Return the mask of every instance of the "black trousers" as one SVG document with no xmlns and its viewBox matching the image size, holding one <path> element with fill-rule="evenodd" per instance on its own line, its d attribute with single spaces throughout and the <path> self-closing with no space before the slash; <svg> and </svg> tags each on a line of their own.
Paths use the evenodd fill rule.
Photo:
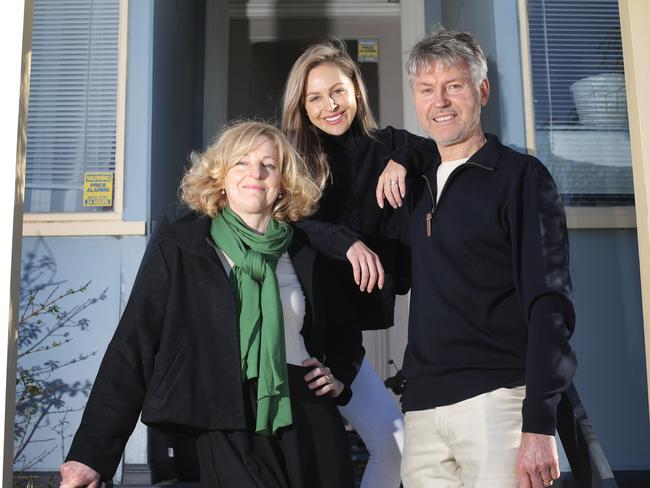
<svg viewBox="0 0 650 488">
<path fill-rule="evenodd" d="M 311 369 L 298 366 L 288 365 L 293 424 L 272 436 L 254 434 L 256 403 L 256 382 L 252 381 L 244 384 L 247 409 L 247 431 L 212 431 L 199 436 L 197 444 L 202 488 L 353 488 L 353 480 L 349 449 L 342 421 L 334 404 L 329 396 L 317 397 L 307 386 L 303 376 Z"/>
</svg>

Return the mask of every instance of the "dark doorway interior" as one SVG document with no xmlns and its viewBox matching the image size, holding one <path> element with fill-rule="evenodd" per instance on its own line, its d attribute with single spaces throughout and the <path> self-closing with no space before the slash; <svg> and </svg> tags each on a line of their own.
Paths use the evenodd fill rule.
<svg viewBox="0 0 650 488">
<path fill-rule="evenodd" d="M 228 119 L 253 118 L 279 122 L 281 118 L 281 99 L 287 76 L 293 64 L 307 46 L 324 38 L 313 39 L 285 39 L 258 41 L 251 42 L 247 49 L 241 49 L 242 56 L 230 60 L 229 86 L 239 88 L 229 98 Z M 358 63 L 367 86 L 371 106 L 377 119 L 379 119 L 379 84 L 377 63 Z M 358 39 L 345 39 L 344 41 L 352 58 L 357 62 Z"/>
</svg>

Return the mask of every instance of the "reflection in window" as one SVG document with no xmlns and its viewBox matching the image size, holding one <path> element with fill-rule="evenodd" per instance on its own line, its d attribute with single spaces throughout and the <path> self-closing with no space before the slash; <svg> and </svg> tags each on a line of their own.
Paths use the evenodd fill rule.
<svg viewBox="0 0 650 488">
<path fill-rule="evenodd" d="M 572 206 L 610 206 L 633 205 L 633 184 L 619 15 L 617 0 L 528 0 L 528 9 L 535 118 L 537 155 L 548 167 L 555 179 L 565 203 Z"/>
<path fill-rule="evenodd" d="M 112 211 L 103 199 L 87 199 L 84 207 L 84 176 L 109 173 L 111 177 L 115 169 L 117 92 L 118 78 L 119 0 L 34 0 L 32 50 L 28 120 L 25 210 L 29 212 L 90 212 Z"/>
</svg>

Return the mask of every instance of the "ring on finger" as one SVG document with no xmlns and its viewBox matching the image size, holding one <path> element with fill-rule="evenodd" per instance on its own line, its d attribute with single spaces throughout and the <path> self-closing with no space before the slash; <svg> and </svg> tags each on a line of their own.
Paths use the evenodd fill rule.
<svg viewBox="0 0 650 488">
<path fill-rule="evenodd" d="M 393 186 L 397 185 L 398 183 L 398 181 L 393 179 L 391 180 L 390 181 L 390 185 Z"/>
</svg>

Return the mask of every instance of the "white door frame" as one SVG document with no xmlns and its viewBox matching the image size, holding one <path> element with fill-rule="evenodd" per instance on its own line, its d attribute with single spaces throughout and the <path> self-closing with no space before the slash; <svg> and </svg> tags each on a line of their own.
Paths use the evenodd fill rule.
<svg viewBox="0 0 650 488">
<path fill-rule="evenodd" d="M 15 408 L 16 348 L 16 323 L 19 305 L 21 243 L 22 237 L 22 212 L 26 135 L 26 121 L 29 79 L 29 60 L 31 53 L 31 2 L 15 0 L 11 2 L 3 2 L 0 8 L 0 44 L 4 47 L 3 74 L 0 92 L 0 106 L 4 107 L 0 119 L 0 159 L 8 163 L 14 160 L 15 164 L 2 164 L 0 183 L 0 215 L 1 235 L 12 237 L 3 241 L 3 245 L 0 249 L 0 296 L 4 297 L 0 302 L 0 314 L 8 319 L 6 333 L 0 335 L 0 348 L 3 359 L 0 363 L 0 375 L 3 385 L 2 392 L 3 400 L 0 404 L 4 421 L 0 430 L 3 439 L 2 448 L 3 471 L 2 476 L 2 486 L 12 487 Z"/>
</svg>

